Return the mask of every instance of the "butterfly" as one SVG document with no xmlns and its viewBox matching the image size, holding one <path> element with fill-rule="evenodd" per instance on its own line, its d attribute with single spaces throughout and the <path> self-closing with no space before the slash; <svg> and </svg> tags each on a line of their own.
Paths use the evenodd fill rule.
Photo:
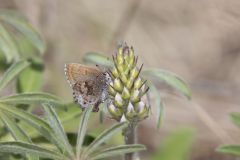
<svg viewBox="0 0 240 160">
<path fill-rule="evenodd" d="M 69 64 L 65 64 L 65 74 L 70 85 L 73 91 L 73 97 L 75 102 L 78 103 L 83 110 L 90 105 L 94 105 L 93 112 L 98 112 L 99 108 L 99 105 L 107 99 L 108 95 L 108 87 L 111 82 L 112 81 L 111 76 L 108 72 L 96 67 L 92 67 L 84 65 L 77 63 L 67 63 Z"/>
</svg>

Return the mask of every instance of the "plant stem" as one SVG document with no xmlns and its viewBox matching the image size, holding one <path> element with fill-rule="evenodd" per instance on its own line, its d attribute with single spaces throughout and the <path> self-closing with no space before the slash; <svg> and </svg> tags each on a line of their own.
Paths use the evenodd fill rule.
<svg viewBox="0 0 240 160">
<path fill-rule="evenodd" d="M 136 144 L 137 142 L 137 123 L 130 122 L 128 126 L 124 132 L 125 144 Z M 138 156 L 136 152 L 135 153 L 131 153 L 125 154 L 125 156 L 124 160 L 136 160 L 137 156 Z"/>
</svg>

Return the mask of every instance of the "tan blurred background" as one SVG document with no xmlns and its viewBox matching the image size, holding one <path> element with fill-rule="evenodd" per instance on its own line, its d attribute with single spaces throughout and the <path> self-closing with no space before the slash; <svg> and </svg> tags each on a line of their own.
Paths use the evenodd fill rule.
<svg viewBox="0 0 240 160">
<path fill-rule="evenodd" d="M 137 54 L 146 67 L 157 67 L 169 70 L 180 75 L 190 84 L 193 92 L 193 98 L 190 102 L 169 91 L 162 93 L 166 104 L 164 123 L 160 131 L 155 128 L 156 114 L 140 125 L 140 141 L 148 146 L 152 152 L 164 137 L 174 129 L 183 126 L 190 126 L 196 128 L 196 140 L 191 155 L 191 160 L 230 160 L 235 158 L 217 153 L 213 150 L 220 144 L 227 143 L 240 143 L 240 130 L 232 124 L 228 114 L 234 111 L 240 111 L 240 77 L 239 73 L 240 69 L 240 1 L 236 0 L 144 0 L 124 0 L 120 1 L 112 0 L 73 0 L 69 1 L 63 0 L 0 0 L 0 8 L 16 9 L 23 13 L 42 34 L 48 46 L 47 52 L 45 57 L 47 69 L 45 75 L 46 82 L 45 89 L 65 98 L 71 100 L 71 91 L 64 78 L 63 67 L 65 62 L 81 62 L 82 55 L 89 51 L 96 51 L 104 53 L 110 57 L 118 41 L 125 40 L 129 45 L 133 45 Z"/>
</svg>

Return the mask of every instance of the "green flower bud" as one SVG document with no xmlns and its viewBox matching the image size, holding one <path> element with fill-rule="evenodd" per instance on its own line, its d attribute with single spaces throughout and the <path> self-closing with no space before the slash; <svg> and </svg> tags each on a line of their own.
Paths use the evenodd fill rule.
<svg viewBox="0 0 240 160">
<path fill-rule="evenodd" d="M 128 64 L 129 60 L 129 55 L 127 54 L 125 54 L 124 57 L 125 62 L 127 62 L 126 65 Z"/>
<path fill-rule="evenodd" d="M 123 99 L 125 100 L 129 99 L 131 95 L 130 94 L 129 90 L 125 87 L 124 88 L 122 94 Z"/>
<path fill-rule="evenodd" d="M 143 102 L 143 97 L 148 90 L 144 80 L 139 76 L 141 72 L 142 66 L 139 68 L 137 65 L 137 58 L 135 57 L 133 47 L 129 48 L 126 44 L 122 44 L 118 49 L 116 56 L 113 56 L 114 66 L 112 70 L 111 69 L 112 74 L 112 78 L 113 84 L 111 82 L 108 90 L 110 97 L 110 101 L 108 109 L 112 117 L 118 121 L 138 121 L 142 120 L 148 116 L 149 107 Z"/>
<path fill-rule="evenodd" d="M 131 102 L 129 102 L 127 107 L 126 118 L 131 121 L 136 115 L 136 112 L 135 114 L 134 108 Z"/>
<path fill-rule="evenodd" d="M 118 66 L 119 64 L 123 64 L 124 60 L 123 55 L 121 54 L 117 54 L 116 58 Z"/>
<path fill-rule="evenodd" d="M 122 92 L 123 88 L 123 86 L 120 80 L 121 79 L 116 78 L 114 81 L 113 86 L 114 89 L 119 92 Z"/>
<path fill-rule="evenodd" d="M 140 101 L 140 91 L 138 90 L 134 90 L 134 91 L 131 95 L 131 101 L 132 103 L 136 103 Z"/>
<path fill-rule="evenodd" d="M 121 79 L 124 84 L 126 84 L 128 80 L 127 76 L 125 74 L 121 74 Z"/>
<path fill-rule="evenodd" d="M 115 105 L 111 104 L 108 106 L 108 110 L 112 117 L 116 119 L 116 120 L 120 120 L 122 116 L 122 111 L 114 106 Z"/>
<path fill-rule="evenodd" d="M 113 83 L 111 81 L 110 86 L 108 89 L 108 91 L 111 96 L 115 96 L 117 92 L 115 90 L 113 87 Z"/>
<path fill-rule="evenodd" d="M 134 89 L 140 89 L 142 87 L 143 83 L 140 77 L 139 77 L 135 80 L 134 85 Z"/>
<path fill-rule="evenodd" d="M 136 111 L 138 115 L 138 118 L 141 120 L 147 118 L 149 114 L 149 108 L 151 107 L 147 107 L 144 102 L 140 101 L 142 102 L 137 103 L 135 109 L 136 107 Z"/>
<path fill-rule="evenodd" d="M 126 86 L 129 90 L 131 89 L 134 82 L 134 80 L 135 79 L 131 78 L 127 81 Z"/>
<path fill-rule="evenodd" d="M 118 70 L 115 68 L 112 70 L 112 75 L 116 78 L 120 77 L 119 76 Z"/>
<path fill-rule="evenodd" d="M 124 65 L 123 64 L 119 64 L 117 67 L 117 68 L 120 73 L 124 73 L 125 69 L 124 70 Z"/>
<path fill-rule="evenodd" d="M 119 108 L 121 108 L 124 104 L 124 102 L 120 94 L 118 93 L 117 93 L 114 100 L 114 105 Z"/>
<path fill-rule="evenodd" d="M 130 76 L 133 80 L 134 79 L 139 75 L 139 70 L 138 70 L 135 68 L 131 70 L 130 72 Z"/>
<path fill-rule="evenodd" d="M 118 50 L 117 54 L 122 55 L 123 55 L 123 47 L 119 47 Z"/>
</svg>

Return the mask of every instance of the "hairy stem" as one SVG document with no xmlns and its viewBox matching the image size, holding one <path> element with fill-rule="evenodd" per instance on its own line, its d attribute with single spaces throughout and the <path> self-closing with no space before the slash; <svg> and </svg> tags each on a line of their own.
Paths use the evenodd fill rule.
<svg viewBox="0 0 240 160">
<path fill-rule="evenodd" d="M 136 144 L 137 142 L 137 123 L 130 123 L 124 132 L 125 144 Z M 125 156 L 124 160 L 136 160 L 138 155 L 136 154 L 138 153 L 127 153 L 129 154 L 125 154 Z"/>
</svg>

